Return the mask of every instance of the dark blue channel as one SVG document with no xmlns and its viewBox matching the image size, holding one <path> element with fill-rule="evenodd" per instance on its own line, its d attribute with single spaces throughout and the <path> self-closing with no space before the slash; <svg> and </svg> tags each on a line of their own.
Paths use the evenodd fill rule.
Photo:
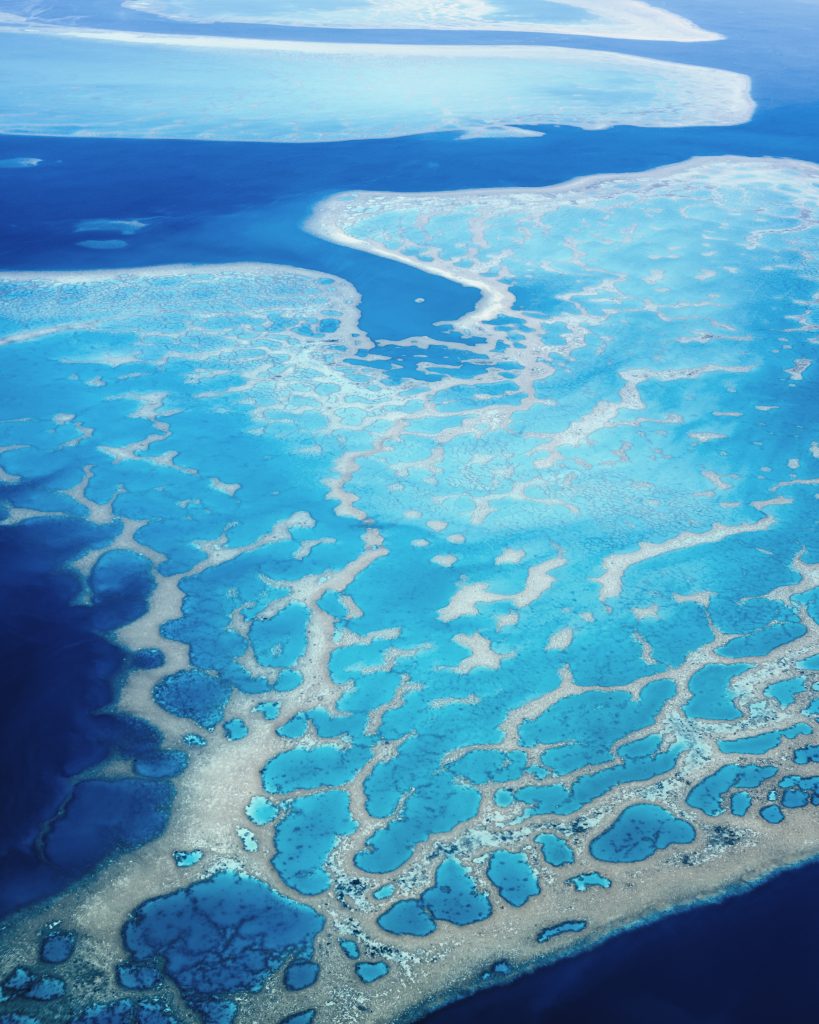
<svg viewBox="0 0 819 1024">
<path fill-rule="evenodd" d="M 169 781 L 126 777 L 102 781 L 82 780 L 81 775 L 115 755 L 129 759 L 152 759 L 161 749 L 161 735 L 148 723 L 107 711 L 128 662 L 126 654 L 101 633 L 138 615 L 133 588 L 108 592 L 92 605 L 75 604 L 80 586 L 78 577 L 63 567 L 90 549 L 110 540 L 109 529 L 70 519 L 40 518 L 0 529 L 0 697 L 3 712 L 0 716 L 0 916 L 56 892 L 86 874 L 111 854 L 141 845 L 164 830 L 173 794 Z M 0 500 L 13 488 L 0 489 Z"/>
</svg>

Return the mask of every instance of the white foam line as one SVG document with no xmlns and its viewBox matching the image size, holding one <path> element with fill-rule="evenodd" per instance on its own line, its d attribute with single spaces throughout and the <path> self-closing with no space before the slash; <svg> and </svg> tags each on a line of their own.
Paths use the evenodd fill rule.
<svg viewBox="0 0 819 1024">
<path fill-rule="evenodd" d="M 427 57 L 434 56 L 485 59 L 495 57 L 526 59 L 573 59 L 594 57 L 602 62 L 629 63 L 637 65 L 655 64 L 664 67 L 682 67 L 713 71 L 714 69 L 693 65 L 606 51 L 569 47 L 531 44 L 491 44 L 485 45 L 461 44 L 353 43 L 263 39 L 222 36 L 153 33 L 30 24 L 22 26 L 0 24 L 0 34 L 26 35 L 94 42 L 112 42 L 133 45 L 185 48 L 277 52 L 322 55 L 412 57 Z"/>
<path fill-rule="evenodd" d="M 409 266 L 422 271 L 480 291 L 482 296 L 472 311 L 459 319 L 456 325 L 463 331 L 468 331 L 471 326 L 488 322 L 510 310 L 514 303 L 514 297 L 508 287 L 501 282 L 485 278 L 460 269 L 450 269 L 447 265 L 425 262 L 373 242 L 356 238 L 337 226 L 329 222 L 328 212 L 335 201 L 347 196 L 370 195 L 385 195 L 385 193 L 343 193 L 321 202 L 304 225 L 305 229 L 316 236 L 337 244 Z"/>
<path fill-rule="evenodd" d="M 233 262 L 220 264 L 165 264 L 137 267 L 67 271 L 48 270 L 26 271 L 0 271 L 0 283 L 28 281 L 79 284 L 94 280 L 127 280 L 131 278 L 157 278 L 179 276 L 211 275 L 221 277 L 236 274 L 251 274 L 273 277 L 285 272 L 316 279 L 331 279 L 350 288 L 349 282 L 331 273 L 287 265 L 256 262 Z"/>
<path fill-rule="evenodd" d="M 371 191 L 354 191 L 335 194 L 318 203 L 303 226 L 307 231 L 325 240 L 405 264 L 422 271 L 480 291 L 481 298 L 472 312 L 456 322 L 459 328 L 485 323 L 510 310 L 514 303 L 514 297 L 508 287 L 499 281 L 484 278 L 447 263 L 426 262 L 371 241 L 351 236 L 339 222 L 339 215 L 358 201 L 410 196 L 414 199 L 442 199 L 455 201 L 464 197 L 492 198 L 507 195 L 524 195 L 559 196 L 566 193 L 589 190 L 603 184 L 626 183 L 666 179 L 681 176 L 698 168 L 717 165 L 748 164 L 760 167 L 788 167 L 815 181 L 819 181 L 819 165 L 790 158 L 727 156 L 699 157 L 641 172 L 611 174 L 605 173 L 578 177 L 558 184 L 543 186 L 488 188 L 402 193 Z"/>
</svg>

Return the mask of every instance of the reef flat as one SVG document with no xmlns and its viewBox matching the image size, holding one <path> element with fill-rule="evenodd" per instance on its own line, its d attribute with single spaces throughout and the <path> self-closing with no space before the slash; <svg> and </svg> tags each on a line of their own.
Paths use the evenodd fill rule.
<svg viewBox="0 0 819 1024">
<path fill-rule="evenodd" d="M 495 0 L 446 0 L 436 3 L 420 3 L 407 0 L 354 0 L 346 5 L 322 0 L 300 3 L 295 0 L 281 0 L 273 11 L 265 0 L 224 0 L 216 4 L 211 0 L 126 0 L 125 7 L 166 18 L 193 23 L 236 23 L 359 28 L 434 29 L 545 32 L 615 38 L 702 42 L 720 38 L 717 34 L 701 29 L 686 18 L 638 0 Z"/>
<path fill-rule="evenodd" d="M 814 395 L 819 187 L 814 167 L 792 161 L 722 158 L 546 188 L 415 194 L 348 192 L 322 202 L 309 226 L 325 238 L 480 290 L 477 308 L 430 336 L 386 342 L 359 329 L 357 292 L 340 277 L 275 266 L 165 267 L 133 272 L 2 275 L 3 474 L 9 531 L 83 526 L 83 550 L 72 562 L 77 599 L 131 656 L 115 708 L 159 731 L 162 750 L 117 761 L 78 783 L 57 817 L 42 824 L 41 861 L 19 870 L 50 874 L 52 898 L 4 925 L 2 962 L 9 1012 L 70 1021 L 232 1019 L 344 1021 L 412 1019 L 455 993 L 498 981 L 653 915 L 815 856 L 819 701 L 818 415 Z M 66 957 L 30 967 L 42 941 L 61 948 L 60 920 L 77 937 Z M 157 835 L 134 834 L 138 806 L 153 808 Z M 130 599 L 110 612 L 119 587 Z"/>
<path fill-rule="evenodd" d="M 748 77 L 736 72 L 608 52 L 546 46 L 416 46 L 408 44 L 326 43 L 161 34 L 61 27 L 0 25 L 0 131 L 10 134 L 71 135 L 129 138 L 308 142 L 377 138 L 453 130 L 475 135 L 496 132 L 526 136 L 526 125 L 562 124 L 597 130 L 618 124 L 664 127 L 739 124 L 749 120 L 754 110 Z"/>
</svg>

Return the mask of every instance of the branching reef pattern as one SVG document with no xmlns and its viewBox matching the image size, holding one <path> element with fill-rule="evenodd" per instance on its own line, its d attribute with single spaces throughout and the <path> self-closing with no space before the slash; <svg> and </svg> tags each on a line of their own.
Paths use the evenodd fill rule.
<svg viewBox="0 0 819 1024">
<path fill-rule="evenodd" d="M 99 626 L 132 654 L 116 708 L 160 730 L 162 755 L 111 761 L 81 777 L 41 837 L 42 872 L 77 873 L 71 827 L 100 833 L 97 872 L 6 924 L 1 941 L 6 1020 L 98 1022 L 244 1019 L 340 1022 L 410 1018 L 454 989 L 466 990 L 656 913 L 819 853 L 810 805 L 819 803 L 819 546 L 819 410 L 812 389 L 816 371 L 819 189 L 814 168 L 784 161 L 723 158 L 543 189 L 413 195 L 356 193 L 333 196 L 317 209 L 310 229 L 326 238 L 481 289 L 477 309 L 431 336 L 386 343 L 360 331 L 357 293 L 342 279 L 288 267 L 243 265 L 1 277 L 4 531 L 86 529 L 83 551 L 72 563 L 78 602 L 100 612 Z M 137 594 L 120 617 L 105 618 L 111 600 Z M 149 835 L 132 832 L 148 808 L 156 825 Z"/>
</svg>

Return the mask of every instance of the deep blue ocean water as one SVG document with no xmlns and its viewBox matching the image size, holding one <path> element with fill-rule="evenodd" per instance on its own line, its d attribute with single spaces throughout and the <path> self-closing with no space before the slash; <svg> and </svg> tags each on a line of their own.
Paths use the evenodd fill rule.
<svg viewBox="0 0 819 1024">
<path fill-rule="evenodd" d="M 801 980 L 811 976 L 816 953 L 810 938 L 819 910 L 819 866 L 813 864 L 783 873 L 757 887 L 731 895 L 719 904 L 703 906 L 641 925 L 583 953 L 538 970 L 510 985 L 494 987 L 427 1015 L 427 1024 L 459 1024 L 506 1019 L 527 1024 L 590 1024 L 601 1019 L 616 1024 L 732 1024 L 772 1020 L 810 1020 L 813 1012 L 813 997 Z"/>
<path fill-rule="evenodd" d="M 438 321 L 455 319 L 473 307 L 476 293 L 409 267 L 329 244 L 301 230 L 317 200 L 347 189 L 411 191 L 558 183 L 580 175 L 641 170 L 706 155 L 776 156 L 819 162 L 819 78 L 810 41 L 819 34 L 819 6 L 806 2 L 743 2 L 719 7 L 693 0 L 665 5 L 728 37 L 724 42 L 700 46 L 583 40 L 583 46 L 718 66 L 751 74 L 759 111 L 749 124 L 727 128 L 661 129 L 616 128 L 595 132 L 545 126 L 541 138 L 459 140 L 452 134 L 364 142 L 299 145 L 0 137 L 0 160 L 26 153 L 44 161 L 31 171 L 6 173 L 0 197 L 0 268 L 11 270 L 79 270 L 164 264 L 244 261 L 281 263 L 331 273 L 350 281 L 362 295 L 362 329 L 383 343 L 417 333 L 446 340 Z M 140 588 L 101 590 L 95 607 L 73 605 L 77 582 L 60 568 L 76 554 L 105 541 L 105 527 L 87 527 L 92 537 L 34 522 L 3 531 L 1 556 L 8 585 L 0 589 L 3 706 L 13 709 L 0 726 L 0 776 L 3 780 L 0 912 L 7 912 L 70 884 L 112 853 L 128 850 L 161 831 L 172 802 L 173 782 L 147 778 L 117 791 L 92 792 L 78 776 L 114 755 L 151 760 L 161 750 L 161 739 L 149 725 L 108 711 L 127 663 L 125 653 L 98 635 L 134 617 Z M 429 1021 L 512 1020 L 562 1022 L 734 1021 L 811 1019 L 809 931 L 819 914 L 819 867 L 808 865 L 723 902 L 643 925 L 578 956 L 434 1013 Z M 76 246 L 75 223 L 89 218 L 142 219 L 150 224 L 122 249 L 100 252 Z M 41 828 L 73 791 L 72 810 L 52 835 L 48 863 L 40 856 Z M 149 17 L 123 12 L 110 21 L 117 27 L 151 29 Z M 292 38 L 353 38 L 353 33 L 283 30 L 274 34 Z M 78 7 L 95 25 L 106 25 L 110 5 Z M 374 31 L 354 37 L 391 42 L 396 34 Z M 415 41 L 446 41 L 446 34 L 409 33 Z M 554 37 L 549 43 L 579 45 L 576 37 Z M 477 33 L 467 41 L 498 41 L 494 35 Z M 184 27 L 162 22 L 162 32 L 184 31 Z"/>
</svg>

